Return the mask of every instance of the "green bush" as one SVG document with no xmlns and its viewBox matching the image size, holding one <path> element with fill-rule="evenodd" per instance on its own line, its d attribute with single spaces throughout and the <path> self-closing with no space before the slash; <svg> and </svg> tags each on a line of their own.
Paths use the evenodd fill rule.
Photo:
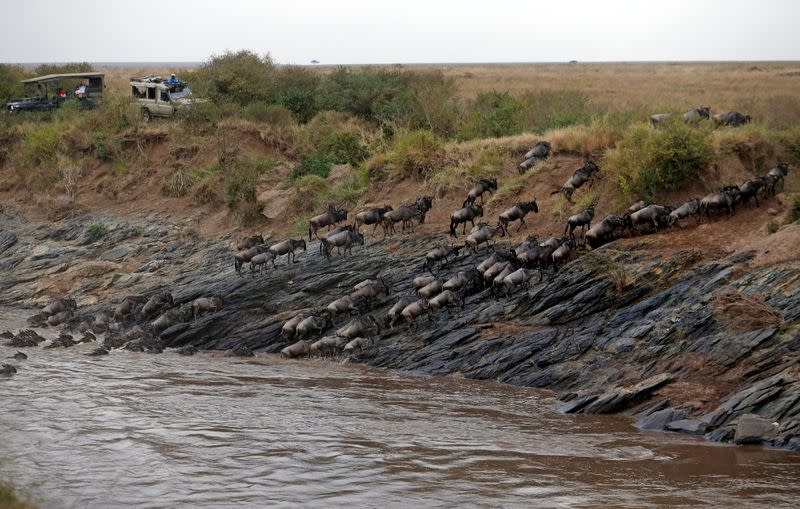
<svg viewBox="0 0 800 509">
<path fill-rule="evenodd" d="M 278 161 L 273 159 L 265 158 L 257 161 L 249 160 L 237 160 L 231 169 L 225 174 L 223 183 L 224 187 L 226 204 L 232 206 L 238 202 L 253 203 L 256 201 L 256 187 L 261 176 L 274 168 Z"/>
<path fill-rule="evenodd" d="M 789 221 L 796 224 L 800 224 L 800 196 L 795 196 L 789 215 Z"/>
<path fill-rule="evenodd" d="M 369 156 L 369 152 L 361 143 L 360 139 L 356 134 L 348 132 L 337 132 L 327 136 L 320 142 L 319 151 L 324 154 L 328 155 L 334 164 L 344 164 L 348 163 L 355 167 Z"/>
<path fill-rule="evenodd" d="M 23 141 L 23 150 L 27 159 L 31 164 L 50 167 L 55 166 L 60 149 L 60 132 L 58 124 L 46 123 L 41 123 L 26 132 Z"/>
<path fill-rule="evenodd" d="M 24 94 L 24 89 L 20 81 L 29 77 L 28 74 L 22 66 L 18 65 L 4 64 L 0 64 L 0 103 L 4 104 L 14 99 L 21 98 Z"/>
<path fill-rule="evenodd" d="M 302 67 L 291 66 L 279 68 L 275 71 L 270 91 L 273 102 L 289 110 L 299 122 L 307 122 L 318 112 L 317 99 L 317 88 L 320 82 L 320 77 L 317 73 Z"/>
<path fill-rule="evenodd" d="M 653 129 L 645 124 L 637 124 L 628 129 L 622 140 L 618 142 L 615 148 L 607 152 L 603 166 L 617 178 L 622 191 L 627 196 L 635 194 L 646 200 L 652 200 L 661 192 L 674 190 L 683 182 L 698 175 L 700 171 L 708 165 L 713 156 L 710 130 L 686 125 L 675 120 L 664 129 Z"/>
<path fill-rule="evenodd" d="M 207 96 L 215 101 L 232 101 L 244 106 L 256 101 L 262 101 L 266 102 L 270 100 L 269 89 L 271 76 L 274 71 L 274 65 L 270 56 L 261 57 L 250 51 L 242 50 L 213 56 L 195 71 L 189 74 L 187 78 L 192 84 L 195 92 Z"/>
<path fill-rule="evenodd" d="M 246 106 L 242 111 L 243 118 L 255 122 L 265 123 L 279 127 L 289 127 L 294 123 L 292 114 L 289 110 L 282 106 L 274 104 L 269 104 L 262 102 L 255 102 Z"/>
<path fill-rule="evenodd" d="M 334 162 L 333 158 L 329 155 L 320 151 L 311 153 L 301 154 L 299 158 L 299 166 L 292 171 L 289 178 L 294 182 L 304 176 L 313 175 L 324 179 L 329 176 L 331 166 Z"/>
<path fill-rule="evenodd" d="M 318 197 L 328 189 L 328 184 L 325 179 L 317 175 L 305 175 L 298 178 L 293 184 L 294 202 L 295 208 L 302 210 L 309 211 L 315 209 Z"/>
<path fill-rule="evenodd" d="M 191 107 L 179 109 L 176 113 L 176 119 L 181 122 L 183 126 L 189 133 L 196 134 L 201 134 L 215 128 L 220 120 L 221 115 L 219 105 L 213 102 L 199 102 L 201 103 L 192 104 Z"/>
<path fill-rule="evenodd" d="M 101 222 L 94 222 L 89 226 L 88 231 L 89 236 L 95 239 L 98 239 L 103 237 L 108 233 L 108 229 L 106 225 Z"/>
<path fill-rule="evenodd" d="M 479 138 L 506 136 L 520 132 L 519 115 L 523 108 L 522 102 L 514 98 L 507 92 L 490 91 L 479 93 L 469 107 L 465 119 L 458 132 L 458 139 L 465 140 Z"/>
</svg>

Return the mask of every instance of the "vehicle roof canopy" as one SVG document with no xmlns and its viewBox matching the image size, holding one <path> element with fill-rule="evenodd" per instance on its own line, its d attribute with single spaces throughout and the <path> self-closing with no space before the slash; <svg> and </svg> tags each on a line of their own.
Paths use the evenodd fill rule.
<svg viewBox="0 0 800 509">
<path fill-rule="evenodd" d="M 101 78 L 105 78 L 103 73 L 93 73 L 75 73 L 55 74 L 51 74 L 23 80 L 20 81 L 25 84 L 38 83 L 48 83 L 64 79 L 78 79 Z"/>
</svg>

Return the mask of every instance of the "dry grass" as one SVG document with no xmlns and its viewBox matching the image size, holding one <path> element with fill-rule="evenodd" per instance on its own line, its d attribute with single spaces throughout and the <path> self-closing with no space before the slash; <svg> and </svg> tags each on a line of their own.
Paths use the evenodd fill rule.
<svg viewBox="0 0 800 509">
<path fill-rule="evenodd" d="M 783 322 L 783 317 L 781 313 L 764 302 L 766 297 L 763 293 L 744 293 L 734 289 L 730 289 L 715 296 L 712 305 L 716 319 L 730 330 L 753 330 L 768 327 L 779 327 Z"/>
</svg>

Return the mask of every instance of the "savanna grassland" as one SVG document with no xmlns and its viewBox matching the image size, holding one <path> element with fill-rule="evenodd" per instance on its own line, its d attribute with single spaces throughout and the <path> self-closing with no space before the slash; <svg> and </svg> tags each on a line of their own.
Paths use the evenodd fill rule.
<svg viewBox="0 0 800 509">
<path fill-rule="evenodd" d="M 0 121 L 0 191 L 5 199 L 23 203 L 53 217 L 93 208 L 120 208 L 133 203 L 168 211 L 204 210 L 210 230 L 265 226 L 277 232 L 301 229 L 307 217 L 333 201 L 358 208 L 383 201 L 399 202 L 427 191 L 453 207 L 475 178 L 498 176 L 502 186 L 493 201 L 498 208 L 535 189 L 534 181 L 546 180 L 546 187 L 561 185 L 553 170 L 572 171 L 585 158 L 595 159 L 612 178 L 573 205 L 554 205 L 554 221 L 592 199 L 617 207 L 636 199 L 669 199 L 762 173 L 778 160 L 797 162 L 800 152 L 800 62 L 489 64 L 331 67 L 287 67 L 246 51 L 215 56 L 196 68 L 176 70 L 205 101 L 173 118 L 145 124 L 128 97 L 128 77 L 150 73 L 167 75 L 172 69 L 99 69 L 107 72 L 107 97 L 99 109 L 83 112 L 69 105 L 49 114 L 3 115 Z M 714 129 L 707 121 L 690 127 L 677 118 L 664 129 L 652 129 L 647 118 L 657 112 L 679 113 L 700 105 L 710 106 L 712 114 L 732 109 L 753 116 L 753 122 L 743 127 Z M 33 70 L 4 65 L 0 70 L 0 96 L 4 100 L 21 93 L 15 81 L 25 76 L 93 67 L 87 63 Z M 516 168 L 522 154 L 540 138 L 552 142 L 556 157 L 520 176 Z M 798 189 L 790 174 L 789 199 Z"/>
</svg>

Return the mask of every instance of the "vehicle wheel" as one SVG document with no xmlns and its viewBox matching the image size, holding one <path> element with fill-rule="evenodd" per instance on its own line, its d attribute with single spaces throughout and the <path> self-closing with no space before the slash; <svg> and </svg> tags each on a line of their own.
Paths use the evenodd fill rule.
<svg viewBox="0 0 800 509">
<path fill-rule="evenodd" d="M 149 123 L 153 117 L 148 109 L 142 109 L 142 119 L 145 123 Z"/>
</svg>

